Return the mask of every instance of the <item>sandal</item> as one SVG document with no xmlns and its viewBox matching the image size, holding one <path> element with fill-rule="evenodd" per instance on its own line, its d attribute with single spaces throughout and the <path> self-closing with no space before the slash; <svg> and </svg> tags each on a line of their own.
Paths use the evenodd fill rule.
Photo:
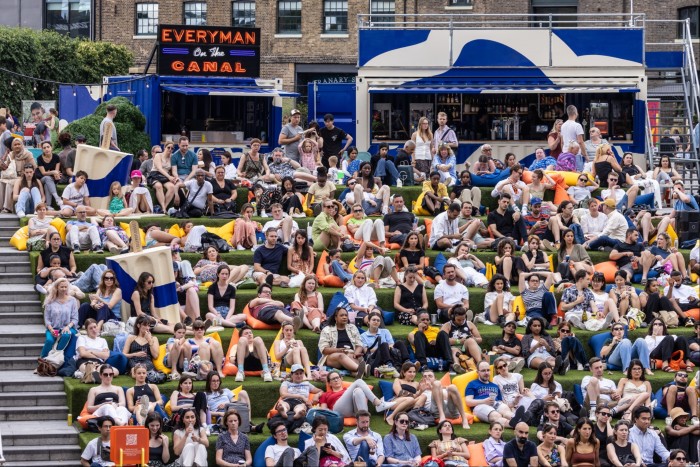
<svg viewBox="0 0 700 467">
<path fill-rule="evenodd" d="M 673 373 L 675 371 L 668 365 L 667 365 L 662 368 L 662 371 L 669 373 Z"/>
<path fill-rule="evenodd" d="M 643 278 L 642 280 L 641 278 L 640 284 L 644 286 L 646 286 L 648 281 L 647 278 Z"/>
</svg>

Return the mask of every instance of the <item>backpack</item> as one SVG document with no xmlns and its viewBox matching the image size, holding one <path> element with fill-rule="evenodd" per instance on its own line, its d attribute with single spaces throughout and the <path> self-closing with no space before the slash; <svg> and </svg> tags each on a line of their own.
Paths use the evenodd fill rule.
<svg viewBox="0 0 700 467">
<path fill-rule="evenodd" d="M 339 433 L 343 431 L 343 417 L 337 412 L 331 410 L 323 409 L 312 409 L 307 412 L 306 421 L 311 425 L 313 425 L 313 421 L 317 416 L 321 416 L 325 417 L 328 422 L 329 430 L 331 433 L 335 434 Z"/>
</svg>

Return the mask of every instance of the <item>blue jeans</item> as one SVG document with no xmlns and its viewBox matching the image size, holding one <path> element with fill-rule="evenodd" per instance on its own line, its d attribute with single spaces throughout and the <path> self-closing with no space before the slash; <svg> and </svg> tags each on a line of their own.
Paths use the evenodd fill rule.
<svg viewBox="0 0 700 467">
<path fill-rule="evenodd" d="M 102 321 L 105 322 L 111 319 L 116 321 L 120 319 L 118 318 L 107 305 L 103 305 L 100 309 L 95 309 L 88 303 L 82 303 L 79 308 L 78 312 L 79 316 L 78 322 L 78 326 L 82 327 L 88 318 L 93 318 L 98 322 Z"/>
<path fill-rule="evenodd" d="M 654 193 L 639 195 L 635 198 L 635 205 L 647 205 L 654 206 Z M 617 209 L 623 212 L 627 210 L 628 202 L 628 196 L 626 193 L 621 200 L 617 205 Z"/>
<path fill-rule="evenodd" d="M 53 348 L 57 338 L 47 329 L 45 333 L 45 342 L 40 355 L 42 358 L 46 357 Z M 79 332 L 74 328 L 70 328 L 70 334 L 64 334 L 60 333 L 58 337 L 59 341 L 57 348 L 64 348 L 65 345 L 67 350 L 70 340 Z M 59 333 L 61 330 L 59 328 Z M 65 356 L 68 358 L 68 355 Z"/>
<path fill-rule="evenodd" d="M 609 236 L 600 236 L 593 240 L 589 244 L 589 250 L 597 250 L 601 247 L 608 247 L 613 248 L 619 241 Z"/>
<path fill-rule="evenodd" d="M 374 176 L 382 178 L 383 182 L 388 185 L 392 186 L 396 185 L 396 181 L 400 176 L 397 168 L 393 161 L 381 158 L 377 161 L 377 165 L 375 171 Z"/>
<path fill-rule="evenodd" d="M 350 273 L 344 270 L 338 261 L 332 261 L 331 266 L 334 275 L 341 278 L 344 282 L 348 282 L 352 279 L 353 275 Z"/>
<path fill-rule="evenodd" d="M 33 214 L 36 206 L 41 202 L 41 193 L 37 187 L 34 187 L 29 190 L 24 189 L 19 193 L 18 200 L 15 205 L 15 213 Z"/>
<path fill-rule="evenodd" d="M 548 324 L 551 320 L 557 313 L 556 302 L 554 295 L 550 292 L 545 292 L 543 296 L 542 304 L 541 308 L 531 308 L 526 310 L 526 317 L 530 318 L 539 317 L 545 320 L 545 324 Z"/>
<path fill-rule="evenodd" d="M 128 365 L 128 358 L 124 354 L 120 352 L 110 351 L 110 355 L 105 362 L 118 370 L 121 375 L 126 374 Z"/>
<path fill-rule="evenodd" d="M 588 362 L 588 358 L 586 354 L 580 341 L 574 337 L 569 336 L 562 339 L 561 344 L 561 353 L 563 360 L 569 356 L 569 353 L 573 353 L 576 362 L 584 365 Z"/>
<path fill-rule="evenodd" d="M 102 264 L 91 264 L 87 270 L 76 280 L 72 283 L 85 293 L 90 293 L 95 292 L 99 284 L 102 274 L 107 270 L 107 266 Z"/>
<path fill-rule="evenodd" d="M 607 361 L 609 365 L 613 365 L 625 371 L 626 371 L 629 366 L 631 359 L 637 358 L 641 361 L 644 368 L 649 368 L 650 362 L 650 353 L 646 343 L 642 337 L 635 340 L 634 345 L 629 339 L 625 338 L 619 343 L 608 357 Z"/>
<path fill-rule="evenodd" d="M 360 456 L 365 461 L 368 467 L 376 467 L 376 460 L 370 459 L 369 446 L 366 441 L 362 441 L 359 446 L 359 449 L 356 457 L 353 461 L 357 460 Z"/>
</svg>

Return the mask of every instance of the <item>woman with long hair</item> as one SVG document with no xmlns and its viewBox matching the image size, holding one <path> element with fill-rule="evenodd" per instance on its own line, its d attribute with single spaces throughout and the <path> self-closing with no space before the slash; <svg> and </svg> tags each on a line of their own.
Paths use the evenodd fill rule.
<svg viewBox="0 0 700 467">
<path fill-rule="evenodd" d="M 219 268 L 226 266 L 229 272 L 228 277 L 228 282 L 234 284 L 245 279 L 249 269 L 249 265 L 229 265 L 221 259 L 219 251 L 214 246 L 210 246 L 203 250 L 201 259 L 194 266 L 193 271 L 198 281 L 202 283 L 207 282 L 213 282 L 217 281 Z"/>
<path fill-rule="evenodd" d="M 498 243 L 497 248 L 497 255 L 493 258 L 497 269 L 497 273 L 503 275 L 508 281 L 506 288 L 510 289 L 510 283 L 514 281 L 516 284 L 518 281 L 518 276 L 516 268 L 514 267 L 516 259 L 515 254 L 516 250 L 516 246 L 512 239 L 506 238 Z"/>
<path fill-rule="evenodd" d="M 344 174 L 346 179 L 354 178 L 358 176 L 359 168 L 362 161 L 358 159 L 359 152 L 356 147 L 349 147 L 347 151 L 347 159 L 343 159 L 341 163 L 341 170 Z"/>
<path fill-rule="evenodd" d="M 621 270 L 615 271 L 614 280 L 614 284 L 608 294 L 615 304 L 617 309 L 617 315 L 613 314 L 613 322 L 618 322 L 620 318 L 626 316 L 629 309 L 632 308 L 641 309 L 640 300 L 634 287 L 628 284 L 627 271 Z"/>
<path fill-rule="evenodd" d="M 16 181 L 22 177 L 25 165 L 30 165 L 35 168 L 35 162 L 32 153 L 24 147 L 23 139 L 12 137 L 5 140 L 6 151 L 4 157 L 0 159 L 0 205 L 3 213 L 11 213 L 14 206 L 13 192 L 16 185 Z M 35 183 L 29 184 L 28 187 L 38 186 L 43 194 L 43 185 L 36 179 Z"/>
<path fill-rule="evenodd" d="M 291 245 L 287 251 L 287 268 L 291 274 L 289 285 L 293 287 L 301 285 L 304 279 L 314 273 L 314 262 L 316 254 L 313 249 L 309 244 L 308 236 L 305 229 L 299 229 L 294 232 Z"/>
<path fill-rule="evenodd" d="M 219 325 L 229 328 L 235 328 L 241 326 L 246 323 L 246 316 L 242 313 L 236 314 L 235 304 L 236 298 L 236 289 L 230 281 L 230 267 L 226 264 L 220 264 L 216 270 L 216 280 L 209 287 L 207 291 L 207 307 L 208 311 L 205 318 Z"/>
<path fill-rule="evenodd" d="M 484 320 L 491 324 L 497 324 L 503 326 L 506 322 L 513 321 L 517 319 L 513 311 L 513 303 L 515 298 L 507 288 L 508 281 L 502 274 L 495 274 L 488 283 L 484 300 Z"/>
<path fill-rule="evenodd" d="M 564 230 L 569 229 L 573 229 L 572 225 L 580 225 L 580 221 L 574 212 L 575 205 L 569 200 L 565 200 L 560 203 L 554 216 L 550 217 L 548 229 L 551 233 L 551 238 L 553 238 L 555 248 L 559 248 L 561 241 L 561 235 Z M 557 251 L 549 245 L 548 241 L 543 241 L 544 245 L 553 252 Z"/>
<path fill-rule="evenodd" d="M 528 250 L 521 255 L 515 262 L 515 267 L 520 276 L 527 275 L 532 272 L 536 272 L 541 278 L 551 278 L 552 283 L 561 281 L 561 277 L 556 273 L 550 272 L 550 262 L 547 254 L 541 250 L 541 238 L 535 235 L 530 235 L 527 240 Z"/>
<path fill-rule="evenodd" d="M 680 272 L 683 279 L 685 282 L 688 276 L 685 259 L 682 253 L 677 250 L 677 248 L 672 245 L 670 237 L 665 231 L 657 235 L 656 245 L 649 249 L 650 253 L 654 256 L 657 261 L 657 263 L 652 266 L 654 269 L 667 268 L 667 263 L 670 263 L 672 269 Z"/>
<path fill-rule="evenodd" d="M 87 318 L 94 318 L 97 322 L 97 329 L 99 334 L 105 321 L 112 320 L 121 321 L 121 309 L 122 293 L 115 273 L 112 269 L 108 269 L 102 273 L 99 284 L 95 293 L 89 295 L 90 302 L 81 304 L 78 311 L 79 315 L 79 328 L 84 324 Z"/>
<path fill-rule="evenodd" d="M 591 274 L 595 272 L 592 261 L 587 251 L 581 244 L 577 244 L 573 230 L 566 228 L 560 232 L 561 243 L 557 255 L 558 263 L 557 272 L 559 272 L 563 279 L 573 280 L 576 271 L 582 269 Z"/>
<path fill-rule="evenodd" d="M 629 441 L 630 422 L 626 420 L 621 420 L 614 426 L 612 440 L 608 443 L 607 448 L 608 459 L 611 465 L 615 467 L 624 467 L 630 465 L 643 465 L 639 446 Z"/>
<path fill-rule="evenodd" d="M 561 397 L 563 391 L 560 383 L 555 381 L 553 367 L 547 363 L 544 362 L 539 365 L 537 374 L 530 388 L 530 393 L 532 398 L 541 400 L 545 402 L 554 401 L 556 397 Z"/>
<path fill-rule="evenodd" d="M 46 329 L 44 345 L 40 356 L 43 358 L 47 356 L 54 346 L 58 340 L 57 348 L 66 348 L 77 333 L 79 315 L 78 311 L 79 305 L 77 299 L 69 295 L 69 283 L 67 279 L 61 278 L 56 281 L 51 288 L 47 297 L 44 303 L 44 322 Z"/>
<path fill-rule="evenodd" d="M 223 151 L 221 154 L 221 165 L 224 169 L 225 177 L 226 180 L 232 180 L 232 181 L 237 179 L 237 170 L 235 165 L 232 160 L 233 158 L 232 154 L 228 151 Z"/>
<path fill-rule="evenodd" d="M 295 181 L 290 175 L 282 179 L 280 190 L 282 207 L 284 212 L 288 213 L 293 217 L 306 217 L 303 207 L 303 195 L 296 190 Z"/>
<path fill-rule="evenodd" d="M 205 171 L 207 178 L 208 179 L 214 176 L 215 165 L 212 159 L 211 153 L 208 149 L 204 148 L 200 148 L 197 152 L 198 166 Z"/>
<path fill-rule="evenodd" d="M 418 280 L 418 272 L 412 265 L 405 270 L 403 283 L 399 284 L 395 289 L 394 296 L 394 308 L 399 312 L 397 318 L 400 323 L 408 326 L 413 325 L 417 325 L 417 319 L 416 315 L 418 310 L 428 308 L 428 301 L 425 285 Z"/>
<path fill-rule="evenodd" d="M 236 396 L 229 388 L 222 387 L 221 376 L 215 371 L 211 371 L 207 375 L 204 392 L 207 400 L 208 416 L 212 421 L 216 418 L 221 417 L 225 414 L 226 404 L 237 401 L 243 403 L 250 409 L 251 405 L 248 393 L 244 390 L 239 391 Z M 262 427 L 259 424 L 250 430 L 259 433 Z"/>
<path fill-rule="evenodd" d="M 548 146 L 550 150 L 550 156 L 556 158 L 563 152 L 563 143 L 561 135 L 561 127 L 564 121 L 560 119 L 556 119 L 551 130 L 548 135 Z"/>
<path fill-rule="evenodd" d="M 562 321 L 557 327 L 557 336 L 554 337 L 553 340 L 557 354 L 561 356 L 562 364 L 559 369 L 559 375 L 563 376 L 568 372 L 569 368 L 575 368 L 579 370 L 583 370 L 588 368 L 588 358 L 581 342 L 575 335 L 572 330 L 574 325 L 567 321 Z"/>
<path fill-rule="evenodd" d="M 555 444 L 557 436 L 557 426 L 550 423 L 545 423 L 542 432 L 542 441 L 537 447 L 539 466 L 544 467 L 567 467 L 565 447 L 560 444 Z"/>
<path fill-rule="evenodd" d="M 86 404 L 86 408 L 88 412 L 96 417 L 110 416 L 115 420 L 115 424 L 119 426 L 124 426 L 128 424 L 132 417 L 131 413 L 127 408 L 125 394 L 122 386 L 112 384 L 115 374 L 114 369 L 108 364 L 103 364 L 100 368 L 100 384 L 91 388 L 88 393 Z"/>
<path fill-rule="evenodd" d="M 249 181 L 253 184 L 267 176 L 270 172 L 266 159 L 259 151 L 261 146 L 261 141 L 256 138 L 252 138 L 249 144 L 251 151 L 243 153 L 239 160 L 237 173 L 239 178 L 247 179 Z"/>
<path fill-rule="evenodd" d="M 448 264 L 454 264 L 456 268 L 456 273 L 461 282 L 468 287 L 476 287 L 487 288 L 489 282 L 483 273 L 478 271 L 485 270 L 485 265 L 480 259 L 470 252 L 470 247 L 467 242 L 463 242 L 456 246 L 455 250 L 451 257 L 447 260 Z"/>
<path fill-rule="evenodd" d="M 351 208 L 352 216 L 348 219 L 346 224 L 349 234 L 356 240 L 360 240 L 365 242 L 378 241 L 380 248 L 385 248 L 385 229 L 382 219 L 371 219 L 365 215 L 363 208 L 361 203 L 357 202 Z"/>
<path fill-rule="evenodd" d="M 610 313 L 613 313 L 613 316 L 619 316 L 617 306 L 614 300 L 610 298 L 609 292 L 606 292 L 606 286 L 604 274 L 600 272 L 594 272 L 591 281 L 591 285 L 590 289 L 593 295 L 599 317 L 604 318 Z"/>
<path fill-rule="evenodd" d="M 673 353 L 679 350 L 682 351 L 688 368 L 692 369 L 694 365 L 689 358 L 688 343 L 685 337 L 680 335 L 669 335 L 667 329 L 666 325 L 662 319 L 658 318 L 654 318 L 649 324 L 648 333 L 645 339 L 650 352 L 650 359 L 662 360 L 662 371 L 672 373 L 675 371 L 670 367 L 670 361 Z"/>
<path fill-rule="evenodd" d="M 5 206 L 9 203 L 11 207 L 14 200 L 14 209 L 19 217 L 23 217 L 27 214 L 33 214 L 40 203 L 41 205 L 44 198 L 44 191 L 43 187 L 34 176 L 35 172 L 34 166 L 30 164 L 25 164 L 21 173 L 18 172 L 21 176 L 15 180 L 13 184 L 8 185 L 11 189 L 11 195 L 7 192 Z M 7 212 L 10 212 L 8 208 Z"/>
<path fill-rule="evenodd" d="M 318 290 L 319 285 L 317 277 L 313 274 L 305 276 L 298 291 L 295 295 L 294 300 L 291 305 L 291 309 L 302 318 L 304 326 L 319 334 L 321 330 L 320 325 L 326 318 L 324 311 L 324 303 L 322 294 Z"/>
<path fill-rule="evenodd" d="M 177 189 L 182 183 L 177 176 L 172 175 L 171 170 L 171 159 L 174 143 L 170 142 L 165 142 L 163 151 L 156 154 L 153 159 L 153 166 L 148 175 L 147 181 L 149 186 L 153 188 L 158 202 L 163 213 L 167 212 L 167 208 L 177 196 Z"/>
<path fill-rule="evenodd" d="M 395 377 L 399 374 L 394 367 L 391 351 L 395 348 L 400 356 L 400 361 L 404 362 L 409 359 L 408 349 L 404 340 L 395 341 L 391 333 L 383 324 L 382 314 L 376 311 L 372 311 L 368 316 L 368 330 L 360 335 L 363 345 L 367 350 L 368 358 L 368 363 L 370 367 L 370 374 L 377 375 L 378 368 Z"/>
<path fill-rule="evenodd" d="M 206 324 L 200 319 L 195 319 L 192 325 L 194 335 L 188 341 L 192 350 L 192 356 L 199 355 L 202 361 L 210 361 L 223 379 L 224 376 L 222 369 L 224 358 L 224 354 L 221 343 L 212 337 L 204 336 Z"/>
<path fill-rule="evenodd" d="M 516 336 L 516 321 L 510 320 L 504 324 L 501 337 L 495 341 L 493 346 L 492 351 L 508 361 L 508 371 L 519 373 L 525 365 L 525 360 L 521 357 L 522 353 L 522 347 L 520 339 Z"/>
<path fill-rule="evenodd" d="M 658 164 L 654 170 L 653 177 L 659 184 L 662 189 L 662 195 L 665 199 L 668 193 L 671 189 L 675 181 L 683 179 L 675 169 L 671 161 L 670 156 L 666 154 L 662 154 L 659 159 Z"/>
<path fill-rule="evenodd" d="M 531 395 L 530 389 L 525 387 L 523 377 L 519 372 L 510 372 L 508 368 L 509 364 L 509 358 L 501 356 L 494 361 L 493 368 L 494 366 L 495 374 L 493 381 L 500 389 L 503 400 L 514 414 L 518 407 L 522 406 L 527 410 L 534 399 Z"/>
<path fill-rule="evenodd" d="M 236 220 L 233 235 L 231 242 L 232 246 L 238 250 L 250 250 L 253 246 L 257 244 L 256 233 L 258 226 L 258 222 L 254 221 L 252 218 L 254 214 L 254 207 L 249 203 L 245 203 L 241 208 L 241 217 Z"/>
<path fill-rule="evenodd" d="M 387 185 L 381 186 L 377 184 L 372 173 L 372 167 L 370 162 L 366 161 L 360 165 L 359 176 L 353 192 L 354 198 L 354 203 L 361 203 L 364 211 L 368 215 L 380 212 L 383 216 L 388 213 L 390 201 L 390 187 Z"/>
<path fill-rule="evenodd" d="M 444 184 L 448 187 L 453 186 L 457 181 L 457 177 L 455 169 L 456 165 L 456 158 L 454 153 L 447 143 L 441 143 L 437 151 L 433 158 L 430 170 L 433 172 L 438 172 L 440 176 L 440 182 Z"/>
<path fill-rule="evenodd" d="M 369 275 L 364 270 L 358 269 L 353 276 L 353 280 L 345 288 L 344 295 L 348 302 L 348 306 L 352 311 L 355 319 L 360 318 L 365 326 L 367 323 L 367 315 L 373 310 L 383 311 L 377 306 L 377 297 L 373 287 L 368 284 Z"/>
<path fill-rule="evenodd" d="M 384 440 L 384 446 L 386 459 L 388 463 L 407 465 L 419 465 L 421 458 L 421 450 L 416 436 L 410 433 L 409 428 L 409 418 L 407 412 L 397 410 L 393 415 L 396 421 L 393 425 L 389 434 L 385 435 Z"/>
<path fill-rule="evenodd" d="M 648 279 L 643 292 L 639 293 L 639 298 L 640 308 L 643 312 L 645 316 L 644 322 L 648 323 L 663 310 L 673 313 L 674 311 L 678 316 L 679 322 L 689 327 L 693 326 L 694 320 L 681 310 L 676 300 L 668 297 L 660 291 L 660 287 L 656 278 Z"/>
<path fill-rule="evenodd" d="M 134 369 L 137 364 L 142 364 L 149 371 L 154 370 L 153 360 L 157 358 L 159 353 L 159 343 L 157 338 L 152 335 L 149 317 L 142 315 L 136 318 L 133 329 L 133 333 L 127 337 L 123 347 L 123 353 L 129 360 L 129 368 Z"/>
<path fill-rule="evenodd" d="M 426 390 L 430 391 L 431 387 L 422 381 L 416 381 L 417 370 L 420 364 L 415 364 L 408 361 L 403 364 L 399 372 L 399 377 L 394 380 L 393 387 L 393 392 L 397 395 L 393 402 L 395 402 L 394 407 L 394 412 L 386 417 L 386 420 L 389 425 L 393 425 L 399 414 L 403 411 L 409 411 L 414 408 L 419 408 L 424 406 L 427 400 Z"/>
<path fill-rule="evenodd" d="M 467 440 L 463 438 L 455 436 L 453 424 L 448 420 L 444 420 L 437 425 L 437 433 L 438 439 L 433 441 L 429 445 L 431 452 L 431 457 L 443 460 L 445 466 L 454 467 L 469 467 L 470 452 L 467 445 Z"/>
<path fill-rule="evenodd" d="M 146 418 L 144 424 L 149 431 L 149 467 L 164 467 L 168 465 L 171 457 L 169 443 L 169 438 L 163 432 L 163 419 L 159 414 L 154 412 L 149 414 Z"/>
<path fill-rule="evenodd" d="M 540 317 L 534 317 L 528 321 L 525 333 L 521 341 L 523 356 L 526 359 L 528 368 L 539 369 L 542 363 L 546 362 L 551 367 L 559 370 L 561 363 L 561 359 L 555 356 L 555 350 L 553 340 L 547 333 L 545 329 L 545 320 Z"/>
<path fill-rule="evenodd" d="M 653 392 L 650 382 L 646 380 L 644 372 L 644 367 L 641 361 L 637 359 L 633 359 L 630 363 L 625 376 L 619 380 L 617 392 L 621 397 L 616 407 L 611 410 L 612 416 L 615 416 L 620 407 L 627 407 L 624 411 L 622 418 L 626 420 L 631 421 L 632 414 L 638 406 L 650 404 Z"/>
<path fill-rule="evenodd" d="M 146 365 L 142 363 L 137 363 L 132 369 L 132 375 L 135 381 L 135 385 L 126 391 L 126 400 L 129 411 L 133 413 L 135 417 L 136 424 L 143 426 L 146 418 L 148 414 L 156 411 L 163 416 L 167 416 L 162 407 L 163 402 L 157 384 L 147 383 L 147 375 L 148 371 Z"/>
<path fill-rule="evenodd" d="M 434 268 L 427 268 L 425 252 L 423 246 L 421 236 L 416 232 L 412 231 L 407 234 L 399 252 L 398 257 L 399 265 L 398 263 L 399 277 L 401 277 L 409 267 L 413 267 L 417 272 L 425 287 L 430 288 L 434 288 L 433 283 L 427 280 L 423 280 L 424 277 L 429 277 L 439 283 L 443 279 L 438 270 Z"/>
<path fill-rule="evenodd" d="M 174 328 L 170 325 L 166 324 L 161 320 L 159 312 L 155 307 L 154 296 L 154 276 L 148 272 L 142 272 L 139 276 L 134 291 L 131 296 L 131 317 L 138 317 L 144 314 L 147 325 L 156 333 L 165 333 L 174 334 Z"/>
<path fill-rule="evenodd" d="M 432 143 L 433 139 L 433 134 L 430 127 L 430 122 L 427 117 L 421 117 L 419 120 L 417 130 L 412 134 L 411 139 L 415 144 L 414 160 L 415 164 L 415 169 L 421 173 L 424 178 L 430 171 L 432 159 L 435 151 Z"/>
<path fill-rule="evenodd" d="M 328 250 L 328 254 L 326 257 L 326 262 L 323 264 L 324 276 L 334 276 L 340 278 L 345 285 L 352 280 L 353 274 L 349 272 L 348 265 L 341 259 L 341 250 L 333 248 Z"/>
<path fill-rule="evenodd" d="M 186 409 L 182 414 L 173 435 L 173 451 L 176 456 L 179 456 L 179 462 L 185 466 L 191 466 L 195 464 L 199 467 L 208 467 L 207 450 L 209 443 L 205 428 L 201 426 L 197 415 L 193 409 Z"/>
<path fill-rule="evenodd" d="M 312 379 L 309 356 L 307 350 L 304 345 L 303 341 L 296 339 L 294 327 L 292 323 L 286 323 L 281 326 L 282 334 L 280 339 L 275 340 L 273 347 L 275 356 L 282 364 L 286 368 L 290 368 L 297 363 L 304 368 L 304 380 L 308 381 Z"/>
<path fill-rule="evenodd" d="M 200 419 L 203 424 L 207 422 L 207 416 L 208 406 L 206 393 L 202 391 L 198 392 L 194 392 L 194 379 L 190 376 L 182 376 L 178 382 L 177 389 L 173 391 L 170 398 L 170 402 L 172 414 L 184 409 L 194 408 Z"/>
<path fill-rule="evenodd" d="M 599 458 L 599 441 L 593 434 L 593 424 L 589 419 L 582 417 L 578 421 L 574 430 L 573 438 L 567 440 L 566 445 L 566 462 L 571 467 L 596 467 L 600 465 Z"/>
<path fill-rule="evenodd" d="M 322 356 L 318 364 L 320 366 L 324 364 L 333 368 L 344 369 L 354 373 L 355 377 L 359 379 L 363 378 L 366 374 L 366 366 L 363 357 L 365 351 L 361 341 L 358 329 L 354 324 L 349 322 L 348 311 L 343 308 L 337 308 L 334 312 L 328 319 L 328 325 L 321 332 L 319 339 L 318 348 Z M 344 344 L 339 339 L 339 332 L 344 330 L 348 341 Z"/>
<path fill-rule="evenodd" d="M 60 207 L 62 204 L 62 198 L 58 195 L 56 185 L 61 178 L 60 160 L 57 154 L 53 154 L 53 147 L 50 140 L 41 143 L 41 148 L 42 152 L 36 161 L 39 174 L 37 178 L 40 179 L 44 189 L 47 205 L 51 206 L 54 199 Z"/>
<path fill-rule="evenodd" d="M 210 181 L 213 188 L 212 197 L 215 213 L 224 212 L 235 213 L 238 211 L 236 201 L 238 193 L 235 185 L 233 181 L 225 178 L 226 170 L 224 166 L 219 166 L 214 169 L 214 178 Z"/>
<path fill-rule="evenodd" d="M 622 168 L 618 162 L 609 144 L 601 144 L 597 149 L 593 161 L 591 173 L 593 179 L 597 178 L 598 176 L 600 188 L 608 188 L 608 175 L 613 171 L 617 173 L 618 175 L 622 173 Z"/>
</svg>

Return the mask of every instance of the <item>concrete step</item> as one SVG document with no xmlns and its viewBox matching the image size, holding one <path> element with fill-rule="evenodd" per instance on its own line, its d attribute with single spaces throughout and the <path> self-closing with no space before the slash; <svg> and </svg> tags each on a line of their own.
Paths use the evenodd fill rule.
<svg viewBox="0 0 700 467">
<path fill-rule="evenodd" d="M 9 461 L 5 463 L 4 462 L 3 467 L 46 467 L 46 461 L 27 461 L 15 462 Z M 51 467 L 81 467 L 82 464 L 78 461 L 72 460 L 67 460 L 63 461 L 51 461 Z"/>
<path fill-rule="evenodd" d="M 73 462 L 65 465 L 75 465 L 75 459 L 80 459 L 81 450 L 77 444 L 60 444 L 56 445 L 22 446 L 9 446 L 3 450 L 6 459 L 21 459 L 22 463 L 17 465 L 27 466 L 29 461 L 44 462 L 45 465 L 57 466 L 56 461 L 68 461 Z M 43 464 L 34 464 L 38 466 Z"/>
<path fill-rule="evenodd" d="M 10 247 L 10 243 L 11 235 L 9 236 L 0 234 L 0 247 Z"/>
<path fill-rule="evenodd" d="M 11 236 L 17 231 L 19 227 L 17 226 L 11 225 L 7 225 L 4 221 L 0 227 L 0 235 Z"/>
<path fill-rule="evenodd" d="M 37 365 L 37 358 L 39 354 L 34 355 L 36 356 L 20 356 L 14 357 L 7 359 L 0 359 L 0 371 L 21 370 L 32 370 L 36 369 Z"/>
<path fill-rule="evenodd" d="M 31 325 L 0 325 L 0 345 L 4 344 L 43 343 L 45 339 L 45 333 L 46 329 L 43 325 L 33 324 Z"/>
<path fill-rule="evenodd" d="M 27 257 L 22 260 L 18 260 L 12 261 L 5 257 L 3 257 L 3 262 L 0 263 L 0 272 L 5 273 L 31 273 L 31 266 Z"/>
<path fill-rule="evenodd" d="M 12 284 L 0 283 L 0 300 L 34 300 L 38 299 L 38 294 L 34 288 L 34 284 Z"/>
<path fill-rule="evenodd" d="M 0 272 L 0 283 L 7 284 L 28 284 L 33 285 L 34 281 L 33 275 L 29 272 Z"/>
<path fill-rule="evenodd" d="M 4 311 L 0 313 L 0 325 L 21 324 L 44 324 L 44 319 L 43 314 L 39 311 L 10 311 L 8 312 Z M 1 306 L 0 310 L 5 310 Z"/>
<path fill-rule="evenodd" d="M 60 391 L 39 392 L 36 391 L 32 392 L 5 392 L 0 395 L 0 407 L 27 406 L 50 405 L 58 406 L 66 404 L 66 396 L 64 392 Z M 3 442 L 5 438 L 3 433 Z M 40 390 L 44 388 L 36 388 Z"/>
<path fill-rule="evenodd" d="M 19 219 L 16 214 L 12 213 L 4 213 L 0 215 L 0 224 L 11 227 L 15 226 L 15 230 L 19 228 L 20 224 L 19 223 Z"/>
<path fill-rule="evenodd" d="M 0 247 L 0 258 L 3 258 L 3 261 L 24 261 L 28 262 L 29 258 L 29 255 L 27 251 L 19 251 L 13 247 L 6 246 L 8 247 L 2 246 L 4 247 Z"/>
<path fill-rule="evenodd" d="M 0 310 L 3 310 L 3 312 L 13 313 L 28 312 L 39 312 L 43 314 L 41 302 L 35 296 L 34 299 L 24 300 L 0 300 Z"/>
<path fill-rule="evenodd" d="M 0 372 L 0 392 L 4 393 L 21 392 L 36 392 L 38 387 L 43 391 L 47 391 L 54 392 L 58 391 L 63 392 L 65 389 L 63 378 L 59 377 L 44 377 L 33 374 L 33 370 L 15 370 Z"/>
<path fill-rule="evenodd" d="M 19 344 L 4 344 L 0 345 L 0 359 L 7 358 L 11 358 L 25 356 L 31 356 L 36 358 L 40 354 L 43 344 L 39 343 L 23 343 Z"/>
<path fill-rule="evenodd" d="M 30 421 L 53 420 L 67 420 L 68 408 L 66 405 L 41 405 L 39 406 L 24 406 L 0 407 L 0 421 Z"/>
</svg>

